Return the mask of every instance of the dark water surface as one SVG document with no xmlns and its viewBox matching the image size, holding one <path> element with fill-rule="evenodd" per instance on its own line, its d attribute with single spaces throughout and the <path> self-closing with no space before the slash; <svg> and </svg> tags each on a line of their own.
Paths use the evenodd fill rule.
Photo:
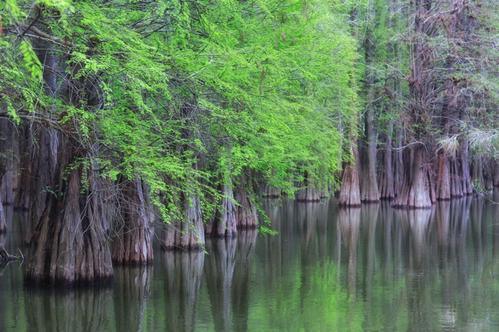
<svg viewBox="0 0 499 332">
<path fill-rule="evenodd" d="M 473 198 L 440 203 L 431 210 L 395 210 L 384 204 L 368 205 L 355 209 L 339 209 L 333 201 L 310 204 L 290 202 L 268 202 L 266 208 L 279 235 L 269 236 L 247 231 L 231 241 L 215 240 L 207 243 L 207 253 L 166 253 L 156 249 L 154 265 L 148 268 L 116 268 L 114 286 L 108 289 L 91 289 L 63 292 L 27 289 L 23 286 L 22 269 L 16 262 L 0 269 L 0 331 L 114 331 L 413 331 L 499 331 L 499 206 L 484 198 Z M 14 232 L 0 238 L 12 252 L 19 247 L 19 233 Z M 19 216 L 13 221 L 20 223 Z"/>
</svg>

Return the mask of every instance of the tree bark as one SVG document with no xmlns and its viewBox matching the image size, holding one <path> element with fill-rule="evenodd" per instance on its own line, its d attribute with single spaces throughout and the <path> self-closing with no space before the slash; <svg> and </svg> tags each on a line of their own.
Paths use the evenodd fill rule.
<svg viewBox="0 0 499 332">
<path fill-rule="evenodd" d="M 161 247 L 166 250 L 200 250 L 204 248 L 205 242 L 204 225 L 203 221 L 200 201 L 198 197 L 196 195 L 191 199 L 183 199 L 184 203 L 184 220 L 180 222 L 176 222 L 172 224 L 165 225 L 162 231 Z"/>
<path fill-rule="evenodd" d="M 17 186 L 18 177 L 17 173 L 18 165 L 18 139 L 15 126 L 10 120 L 4 118 L 0 119 L 0 163 L 3 163 L 3 176 L 0 172 L 0 200 L 2 200 L 4 204 L 14 204 L 15 193 Z"/>
<path fill-rule="evenodd" d="M 426 162 L 426 155 L 424 147 L 417 146 L 412 148 L 410 152 L 410 162 L 406 164 L 410 166 L 410 174 L 406 175 L 405 181 L 401 193 L 395 200 L 393 206 L 396 207 L 419 208 L 430 208 L 433 202 L 432 195 L 432 180 Z"/>
<path fill-rule="evenodd" d="M 494 170 L 494 178 L 493 183 L 494 187 L 499 187 L 499 160 L 497 160 L 495 161 Z"/>
<path fill-rule="evenodd" d="M 380 198 L 385 199 L 393 199 L 395 196 L 394 182 L 393 163 L 392 137 L 393 133 L 393 121 L 389 121 L 386 137 L 386 143 L 385 150 L 383 154 L 383 162 L 384 166 L 382 171 L 382 175 L 380 179 Z"/>
<path fill-rule="evenodd" d="M 255 229 L 258 225 L 258 215 L 255 203 L 242 184 L 236 189 L 235 198 L 238 204 L 236 207 L 236 214 L 237 228 L 238 230 L 249 229 Z"/>
<path fill-rule="evenodd" d="M 153 238 L 153 212 L 149 198 L 148 188 L 141 179 L 137 178 L 131 181 L 123 181 L 122 208 L 121 213 L 122 223 L 117 223 L 117 237 L 113 240 L 112 247 L 112 258 L 114 263 L 122 265 L 128 264 L 133 265 L 139 265 L 152 263 L 153 257 L 153 248 L 152 244 Z"/>
<path fill-rule="evenodd" d="M 437 175 L 437 181 L 436 188 L 437 188 L 436 192 L 438 200 L 447 200 L 451 199 L 451 182 L 449 164 L 449 159 L 443 151 L 438 154 L 437 167 L 438 170 Z"/>
<path fill-rule="evenodd" d="M 213 221 L 206 225 L 206 234 L 215 237 L 234 237 L 237 233 L 236 208 L 234 204 L 234 198 L 233 191 L 231 185 L 225 184 L 223 186 L 223 198 L 221 204 L 218 208 Z"/>
<path fill-rule="evenodd" d="M 296 196 L 296 200 L 300 202 L 319 202 L 321 199 L 322 195 L 320 191 L 314 188 L 310 187 L 306 187 L 306 188 L 301 189 L 297 192 Z"/>
<path fill-rule="evenodd" d="M 394 197 L 399 196 L 403 188 L 404 180 L 406 175 L 406 171 L 404 163 L 403 154 L 403 141 L 404 137 L 403 130 L 400 125 L 396 130 L 396 150 L 394 154 L 395 159 L 394 162 L 394 178 L 395 176 L 394 183 Z"/>
<path fill-rule="evenodd" d="M 361 201 L 366 202 L 378 202 L 380 199 L 380 195 L 377 180 L 376 164 L 377 146 L 377 140 L 374 125 L 374 111 L 371 105 L 368 109 L 365 116 L 366 136 L 367 141 L 366 150 L 366 156 L 361 160 L 365 161 L 361 165 L 363 170 L 361 180 Z"/>
<path fill-rule="evenodd" d="M 44 201 L 38 200 L 37 207 L 43 207 L 40 217 L 34 224 L 34 230 L 31 237 L 26 274 L 26 279 L 34 282 L 46 282 L 50 284 L 61 283 L 69 285 L 80 283 L 94 282 L 109 279 L 113 272 L 110 253 L 105 233 L 104 222 L 97 211 L 105 210 L 104 203 L 99 197 L 96 186 L 97 175 L 93 174 L 89 177 L 88 193 L 83 191 L 82 184 L 82 169 L 78 167 L 72 169 L 66 179 L 65 174 L 68 165 L 76 159 L 72 150 L 71 143 L 61 135 L 57 135 L 59 144 L 57 150 L 59 163 L 51 174 L 55 181 L 46 183 L 51 192 L 38 196 L 45 197 Z M 49 150 L 52 146 L 46 143 L 40 146 L 41 154 L 45 155 L 44 150 Z"/>
<path fill-rule="evenodd" d="M 480 156 L 474 156 L 472 159 L 472 166 L 471 168 L 473 192 L 479 193 L 485 191 L 485 181 L 483 171 L 483 164 L 482 157 Z"/>
<path fill-rule="evenodd" d="M 5 214 L 2 201 L 0 196 L 0 234 L 5 233 L 7 229 L 6 217 Z"/>
<path fill-rule="evenodd" d="M 19 177 L 19 181 L 14 204 L 16 208 L 28 211 L 32 203 L 31 199 L 34 193 L 33 184 L 35 181 L 33 177 L 35 168 L 36 171 L 36 158 L 33 133 L 33 128 L 29 123 L 21 125 L 20 131 L 22 134 L 19 139 L 19 154 L 20 158 Z"/>
<path fill-rule="evenodd" d="M 266 184 L 263 189 L 262 196 L 265 198 L 279 198 L 281 195 L 281 191 L 278 189 L 274 187 L 267 184 Z"/>
<path fill-rule="evenodd" d="M 352 148 L 352 162 L 346 165 L 345 165 L 342 177 L 342 180 L 339 197 L 339 205 L 346 206 L 360 206 L 361 202 L 358 169 L 357 167 L 358 155 L 356 147 Z"/>
<path fill-rule="evenodd" d="M 471 195 L 473 192 L 473 187 L 471 177 L 470 165 L 469 150 L 469 146 L 467 140 L 461 144 L 460 157 L 462 177 L 463 195 Z"/>
</svg>

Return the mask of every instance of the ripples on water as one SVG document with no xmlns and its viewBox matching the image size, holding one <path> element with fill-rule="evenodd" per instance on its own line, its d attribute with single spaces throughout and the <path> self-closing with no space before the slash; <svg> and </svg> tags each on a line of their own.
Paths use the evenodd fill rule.
<svg viewBox="0 0 499 332">
<path fill-rule="evenodd" d="M 431 210 L 393 210 L 386 204 L 373 204 L 353 209 L 339 209 L 333 202 L 303 203 L 270 201 L 265 204 L 278 236 L 259 235 L 254 231 L 245 232 L 232 240 L 212 240 L 207 243 L 207 253 L 175 253 L 156 250 L 154 266 L 146 268 L 116 268 L 114 286 L 109 289 L 90 289 L 61 292 L 52 290 L 34 290 L 23 287 L 22 269 L 14 263 L 0 269 L 0 331 L 117 331 L 413 331 L 499 331 L 499 206 L 486 199 L 473 198 L 440 203 Z M 0 238 L 11 251 L 15 251 L 20 241 L 19 231 Z M 18 229 L 22 222 L 22 215 L 14 218 Z M 499 192 L 494 199 L 499 202 Z"/>
</svg>

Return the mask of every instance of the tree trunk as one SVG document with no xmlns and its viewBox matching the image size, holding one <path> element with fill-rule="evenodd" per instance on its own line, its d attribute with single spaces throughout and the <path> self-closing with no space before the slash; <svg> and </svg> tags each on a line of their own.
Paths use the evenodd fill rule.
<svg viewBox="0 0 499 332">
<path fill-rule="evenodd" d="M 436 194 L 438 200 L 449 200 L 451 197 L 451 182 L 449 166 L 449 159 L 443 151 L 438 154 L 437 169 L 438 167 L 437 180 L 437 187 Z"/>
<path fill-rule="evenodd" d="M 357 165 L 358 157 L 357 149 L 354 147 L 352 150 L 352 162 L 346 165 L 343 172 L 342 180 L 339 197 L 339 205 L 346 206 L 360 206 L 361 202 L 360 193 L 359 178 Z"/>
<path fill-rule="evenodd" d="M 152 245 L 153 237 L 153 211 L 149 199 L 149 195 L 147 187 L 140 178 L 130 181 L 123 182 L 123 198 L 121 214 L 122 218 L 122 224 L 118 223 L 117 236 L 113 241 L 112 246 L 112 260 L 117 264 L 124 264 L 139 265 L 152 263 L 153 257 L 153 249 Z"/>
<path fill-rule="evenodd" d="M 6 217 L 4 212 L 2 195 L 0 191 L 0 234 L 5 233 L 7 229 L 6 221 Z M 2 150 L 0 150 L 0 185 L 2 184 L 2 180 L 5 173 L 5 166 L 4 160 L 2 154 Z"/>
<path fill-rule="evenodd" d="M 319 202 L 321 199 L 321 192 L 314 188 L 308 187 L 301 189 L 297 192 L 296 196 L 296 200 L 300 202 Z"/>
<path fill-rule="evenodd" d="M 250 195 L 248 195 L 247 190 L 244 189 L 243 185 L 241 185 L 236 189 L 235 198 L 238 204 L 236 207 L 236 216 L 237 228 L 238 230 L 247 229 L 255 229 L 258 225 L 258 215 L 255 203 Z"/>
<path fill-rule="evenodd" d="M 0 172 L 0 199 L 5 204 L 14 204 L 15 193 L 18 179 L 17 171 L 18 167 L 18 158 L 17 154 L 18 150 L 18 141 L 14 124 L 10 122 L 11 121 L 5 118 L 0 120 L 0 163 L 3 163 L 3 174 Z"/>
<path fill-rule="evenodd" d="M 42 211 L 40 216 L 35 225 L 31 238 L 25 279 L 36 282 L 40 282 L 72 284 L 84 282 L 93 282 L 112 278 L 112 268 L 111 257 L 105 234 L 105 221 L 98 212 L 106 209 L 96 188 L 96 175 L 92 174 L 89 178 L 88 192 L 84 193 L 82 186 L 82 171 L 80 167 L 73 167 L 66 179 L 65 173 L 68 165 L 77 159 L 72 150 L 71 143 L 61 135 L 56 133 L 57 149 L 58 154 L 55 159 L 61 162 L 57 165 L 45 170 L 53 181 L 47 182 L 46 187 L 51 189 L 43 195 L 38 195 L 36 206 Z M 53 146 L 46 141 L 40 147 L 40 155 L 47 155 L 46 150 L 53 154 Z"/>
<path fill-rule="evenodd" d="M 36 169 L 36 157 L 33 133 L 33 127 L 29 124 L 22 124 L 20 131 L 22 134 L 19 140 L 20 141 L 19 145 L 20 165 L 19 169 L 20 173 L 19 178 L 18 188 L 16 192 L 15 203 L 16 208 L 24 210 L 29 210 L 32 204 L 31 199 L 34 193 L 33 184 L 35 181 L 33 177 Z"/>
<path fill-rule="evenodd" d="M 449 160 L 450 183 L 450 194 L 452 198 L 458 197 L 462 197 L 463 195 L 463 181 L 462 177 L 458 163 L 458 161 L 456 157 L 450 157 Z"/>
<path fill-rule="evenodd" d="M 162 232 L 161 247 L 166 250 L 201 250 L 205 244 L 204 226 L 202 216 L 201 206 L 199 198 L 196 196 L 191 199 L 183 199 L 184 203 L 184 209 L 185 219 L 182 221 L 167 225 L 166 224 Z"/>
<path fill-rule="evenodd" d="M 5 233 L 7 229 L 6 218 L 4 211 L 4 210 L 1 198 L 0 196 L 0 234 Z"/>
<path fill-rule="evenodd" d="M 376 133 L 374 127 L 374 110 L 369 106 L 365 116 L 366 118 L 366 137 L 367 141 L 366 152 L 366 156 L 362 160 L 364 161 L 362 166 L 361 189 L 361 201 L 366 202 L 377 202 L 380 200 L 379 187 L 378 189 L 376 166 L 377 144 Z"/>
<path fill-rule="evenodd" d="M 394 162 L 394 178 L 395 176 L 394 183 L 394 197 L 399 196 L 403 188 L 406 170 L 405 168 L 403 156 L 403 141 L 404 137 L 403 130 L 400 125 L 396 130 L 396 150 L 394 154 L 395 159 Z"/>
<path fill-rule="evenodd" d="M 221 204 L 218 208 L 213 221 L 206 225 L 206 233 L 213 237 L 234 237 L 237 233 L 236 209 L 234 203 L 234 197 L 231 185 L 223 184 L 223 198 Z"/>
<path fill-rule="evenodd" d="M 410 168 L 410 174 L 407 175 L 401 193 L 394 202 L 393 206 L 396 207 L 419 208 L 430 208 L 433 202 L 432 195 L 432 186 L 431 179 L 426 161 L 426 155 L 424 147 L 417 147 L 411 148 L 410 158 L 412 162 L 409 162 Z"/>
<path fill-rule="evenodd" d="M 468 142 L 466 141 L 461 144 L 460 158 L 461 166 L 462 182 L 463 190 L 462 190 L 464 195 L 471 195 L 473 192 L 473 187 L 471 177 L 470 165 L 469 150 Z"/>
<path fill-rule="evenodd" d="M 494 187 L 499 187 L 499 160 L 497 160 L 495 161 L 494 172 L 494 178 L 493 183 Z"/>
<path fill-rule="evenodd" d="M 274 187 L 267 184 L 266 184 L 263 189 L 262 196 L 266 198 L 279 198 L 281 195 L 281 191 L 278 189 Z"/>
<path fill-rule="evenodd" d="M 393 129 L 393 121 L 389 121 L 388 128 L 386 136 L 386 145 L 385 150 L 383 156 L 383 162 L 384 166 L 382 171 L 382 175 L 380 181 L 380 198 L 385 199 L 393 199 L 395 196 L 394 184 L 393 163 L 392 139 Z"/>
<path fill-rule="evenodd" d="M 310 180 L 307 172 L 305 172 L 303 187 L 296 192 L 296 200 L 300 202 L 317 202 L 321 200 L 321 192 L 316 189 L 313 185 Z"/>
<path fill-rule="evenodd" d="M 15 172 L 15 154 L 13 146 L 14 146 L 14 130 L 13 125 L 7 118 L 0 118 L 0 233 L 5 232 L 7 228 L 6 221 L 6 216 L 3 205 L 12 204 L 14 195 L 14 183 L 16 179 Z"/>
<path fill-rule="evenodd" d="M 474 156 L 472 162 L 472 169 L 471 167 L 472 173 L 472 179 L 473 191 L 478 193 L 486 191 L 485 190 L 485 182 L 483 172 L 483 164 L 482 157 L 480 156 Z"/>
<path fill-rule="evenodd" d="M 495 162 L 489 158 L 486 158 L 483 165 L 484 179 L 485 182 L 484 187 L 485 185 L 485 190 L 489 192 L 493 190 L 494 186 L 494 178 L 495 172 L 494 170 Z"/>
</svg>

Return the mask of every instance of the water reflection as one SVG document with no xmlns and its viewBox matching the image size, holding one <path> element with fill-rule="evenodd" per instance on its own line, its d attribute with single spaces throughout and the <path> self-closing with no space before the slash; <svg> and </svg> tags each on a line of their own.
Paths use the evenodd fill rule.
<svg viewBox="0 0 499 332">
<path fill-rule="evenodd" d="M 258 232 L 255 230 L 248 230 L 239 234 L 237 239 L 236 258 L 236 262 L 234 272 L 234 278 L 232 292 L 232 301 L 234 309 L 234 317 L 233 330 L 243 332 L 248 330 L 249 302 L 250 304 L 250 277 L 255 246 Z"/>
<path fill-rule="evenodd" d="M 248 324 L 250 293 L 250 273 L 252 265 L 252 259 L 257 237 L 257 233 L 254 229 L 240 233 L 236 239 L 214 239 L 207 242 L 208 257 L 205 272 L 208 291 L 212 311 L 214 326 L 216 331 L 248 331 Z"/>
<path fill-rule="evenodd" d="M 150 287 L 153 271 L 152 267 L 119 267 L 114 269 L 114 305 L 115 317 L 119 318 L 116 322 L 116 331 L 141 331 L 145 309 L 150 292 Z"/>
<path fill-rule="evenodd" d="M 196 320 L 196 313 L 198 296 L 201 283 L 205 258 L 205 253 L 197 251 L 193 252 L 174 252 L 168 251 L 163 253 L 162 262 L 164 270 L 165 284 L 166 312 L 156 314 L 165 316 L 167 331 L 191 332 L 195 330 Z"/>
<path fill-rule="evenodd" d="M 22 322 L 25 327 L 23 330 L 37 332 L 65 332 L 69 331 L 73 332 L 102 331 L 109 330 L 112 299 L 112 291 L 99 289 L 81 291 L 77 292 L 60 292 L 53 290 L 44 291 L 30 289 L 24 295 L 25 321 Z"/>
<path fill-rule="evenodd" d="M 0 272 L 0 331 L 213 331 L 386 331 L 499 330 L 499 203 L 499 191 L 493 197 L 471 198 L 441 202 L 426 210 L 395 210 L 385 203 L 364 205 L 360 208 L 339 209 L 334 201 L 308 204 L 285 201 L 267 201 L 265 207 L 279 236 L 259 235 L 255 231 L 243 232 L 236 239 L 207 241 L 206 252 L 187 253 L 157 252 L 153 269 L 116 269 L 114 289 L 77 291 L 62 293 L 33 291 L 23 288 L 21 268 L 11 264 Z M 18 248 L 11 233 L 0 239 L 10 248 Z"/>
<path fill-rule="evenodd" d="M 231 291 L 233 280 L 237 239 L 213 239 L 206 242 L 207 250 L 210 254 L 205 269 L 206 279 L 211 306 L 214 324 L 217 331 L 232 331 L 232 316 Z"/>
<path fill-rule="evenodd" d="M 345 245 L 348 259 L 347 268 L 348 292 L 353 299 L 355 299 L 356 293 L 357 251 L 361 217 L 361 208 L 341 208 L 338 213 L 338 219 L 337 223 L 341 234 L 341 238 Z"/>
</svg>

